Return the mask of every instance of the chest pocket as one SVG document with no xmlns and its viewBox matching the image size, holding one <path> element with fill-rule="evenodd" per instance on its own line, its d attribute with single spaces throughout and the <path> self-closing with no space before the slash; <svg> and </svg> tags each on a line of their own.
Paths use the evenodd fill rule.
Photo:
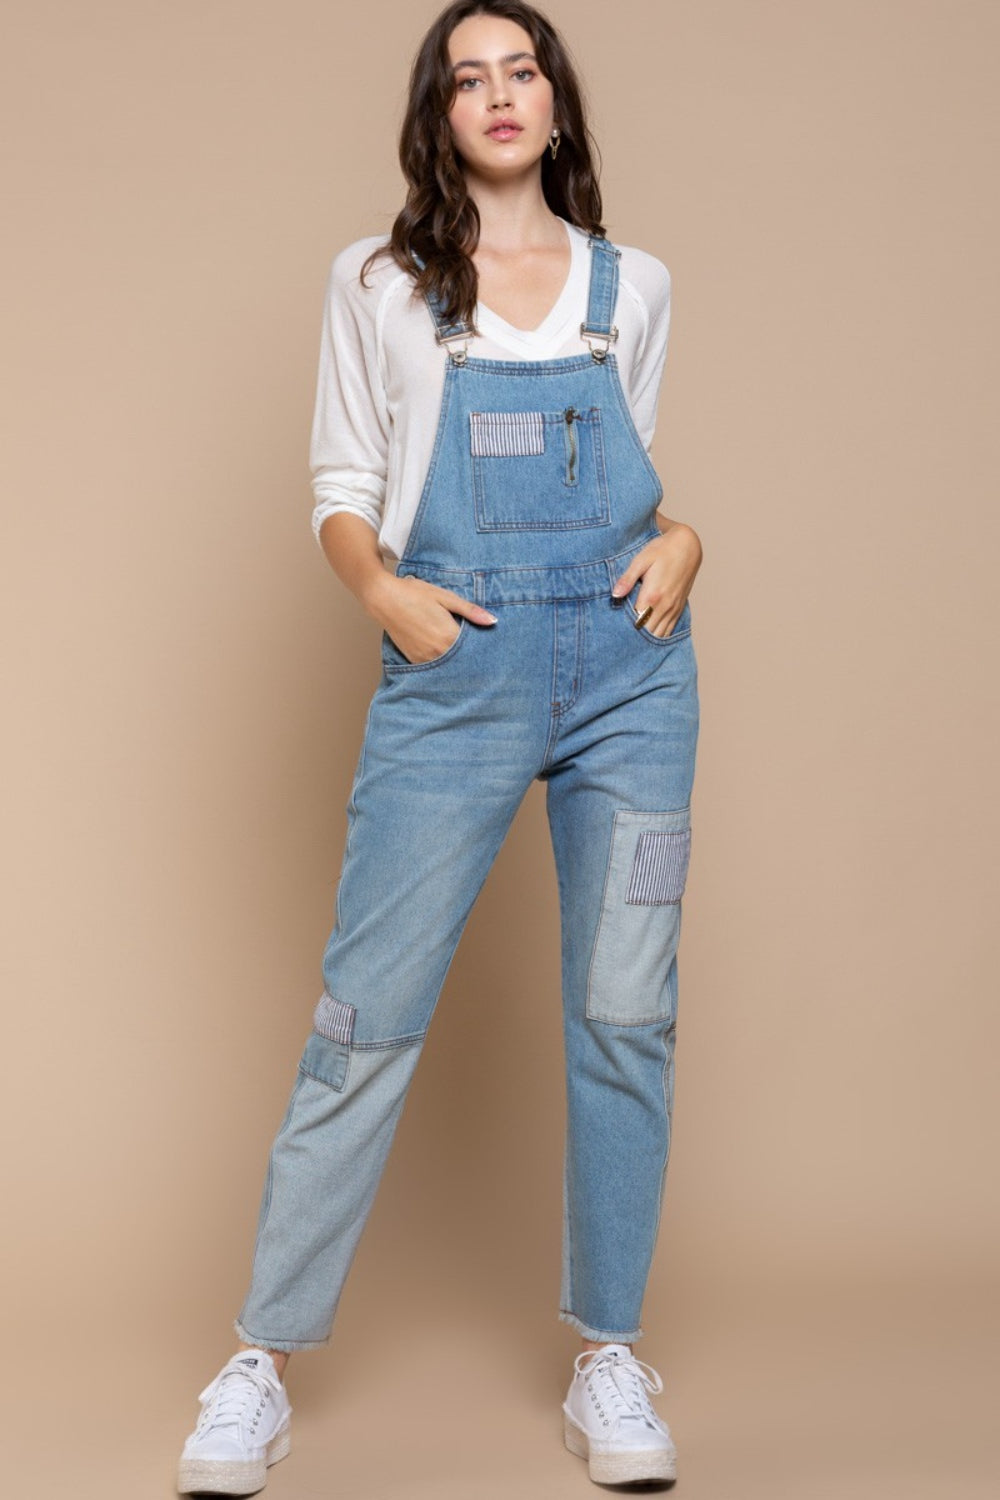
<svg viewBox="0 0 1000 1500">
<path fill-rule="evenodd" d="M 568 407 L 554 411 L 474 411 L 470 413 L 470 445 L 477 530 L 484 532 L 515 530 L 567 530 L 610 524 L 610 509 L 600 407 Z"/>
</svg>

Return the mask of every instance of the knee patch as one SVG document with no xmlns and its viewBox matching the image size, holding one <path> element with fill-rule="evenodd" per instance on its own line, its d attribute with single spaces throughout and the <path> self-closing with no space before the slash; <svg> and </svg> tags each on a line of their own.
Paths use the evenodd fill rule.
<svg viewBox="0 0 1000 1500">
<path fill-rule="evenodd" d="M 300 1065 L 300 1070 L 337 1091 L 343 1091 L 347 1080 L 356 1015 L 356 1007 L 324 993 L 316 1007 L 313 1019 L 313 1029 L 307 1041 Z"/>
<path fill-rule="evenodd" d="M 681 900 L 685 888 L 690 855 L 691 825 L 689 807 L 654 814 L 619 809 L 615 814 L 600 916 L 589 970 L 586 1012 L 588 1019 L 621 1025 L 635 1025 L 674 1020 L 677 1002 L 677 951 L 680 929 Z"/>
</svg>

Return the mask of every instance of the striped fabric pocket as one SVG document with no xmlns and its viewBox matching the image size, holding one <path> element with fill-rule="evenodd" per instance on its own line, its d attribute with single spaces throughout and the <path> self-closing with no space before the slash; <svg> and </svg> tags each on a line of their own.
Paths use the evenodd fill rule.
<svg viewBox="0 0 1000 1500">
<path fill-rule="evenodd" d="M 545 452 L 544 413 L 532 412 L 470 412 L 471 438 L 471 454 L 478 457 L 513 457 L 538 455 Z"/>
<path fill-rule="evenodd" d="M 338 1000 L 328 994 L 324 994 L 315 1009 L 313 1025 L 316 1032 L 328 1040 L 349 1045 L 352 1040 L 356 1012 L 356 1008 L 347 1002 Z"/>
<path fill-rule="evenodd" d="M 673 904 L 680 901 L 685 887 L 690 851 L 691 828 L 674 830 L 642 832 L 639 837 L 626 897 L 626 904 L 643 906 Z"/>
</svg>

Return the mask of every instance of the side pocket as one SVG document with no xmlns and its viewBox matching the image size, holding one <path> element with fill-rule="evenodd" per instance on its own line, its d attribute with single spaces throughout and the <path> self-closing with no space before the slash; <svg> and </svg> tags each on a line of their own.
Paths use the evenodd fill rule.
<svg viewBox="0 0 1000 1500">
<path fill-rule="evenodd" d="M 443 653 L 425 662 L 414 663 L 409 661 L 403 654 L 387 632 L 383 631 L 381 639 L 381 663 L 385 671 L 391 675 L 418 673 L 433 669 L 450 659 L 458 650 L 469 631 L 469 622 L 466 616 L 458 616 L 459 629 L 456 637 Z"/>
<path fill-rule="evenodd" d="M 313 1028 L 307 1041 L 299 1066 L 301 1071 L 339 1092 L 343 1091 L 347 1083 L 356 1010 L 354 1006 L 324 993 L 314 1011 Z"/>
<path fill-rule="evenodd" d="M 646 640 L 661 649 L 668 648 L 679 641 L 690 637 L 692 633 L 692 614 L 689 600 L 687 600 L 670 634 L 666 636 L 657 636 L 644 625 L 637 627 L 638 615 L 632 595 L 625 597 L 625 610 L 637 636 Z M 637 597 L 639 585 L 633 590 Z"/>
<path fill-rule="evenodd" d="M 614 821 L 602 905 L 589 972 L 586 1015 L 589 1019 L 619 1025 L 636 1025 L 673 1020 L 677 1001 L 677 953 L 681 920 L 681 900 L 685 888 L 690 854 L 690 806 L 665 812 L 616 811 Z"/>
</svg>

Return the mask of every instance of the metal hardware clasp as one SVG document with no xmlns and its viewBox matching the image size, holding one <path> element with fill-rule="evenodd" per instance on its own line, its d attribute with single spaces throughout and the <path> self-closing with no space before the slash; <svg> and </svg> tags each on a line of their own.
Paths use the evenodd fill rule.
<svg viewBox="0 0 1000 1500">
<path fill-rule="evenodd" d="M 465 331 L 461 330 L 456 332 L 445 334 L 438 331 L 435 335 L 437 344 L 445 347 L 450 360 L 454 363 L 459 365 L 464 364 L 468 354 L 469 334 Z M 453 349 L 449 346 L 456 340 L 464 340 L 463 346 L 458 349 Z"/>
<path fill-rule="evenodd" d="M 611 344 L 615 342 L 619 335 L 619 329 L 613 325 L 609 333 L 600 333 L 589 331 L 584 321 L 580 326 L 581 338 L 587 342 L 594 360 L 601 363 L 605 361 Z M 595 348 L 595 340 L 603 341 L 603 347 Z"/>
</svg>

